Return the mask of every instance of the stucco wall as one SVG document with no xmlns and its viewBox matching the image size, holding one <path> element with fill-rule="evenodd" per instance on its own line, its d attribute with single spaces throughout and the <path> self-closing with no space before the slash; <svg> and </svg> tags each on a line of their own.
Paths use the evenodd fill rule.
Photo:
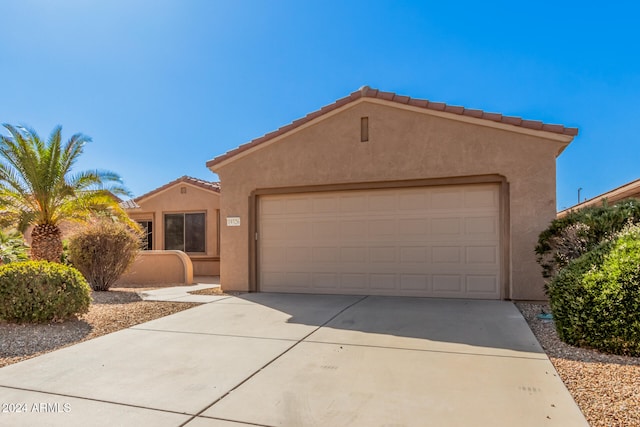
<svg viewBox="0 0 640 427">
<path fill-rule="evenodd" d="M 164 214 L 173 213 L 185 213 L 206 212 L 206 241 L 205 245 L 206 253 L 188 253 L 192 261 L 195 275 L 220 275 L 220 264 L 218 248 L 218 239 L 217 212 L 220 208 L 220 193 L 203 189 L 188 183 L 178 183 L 173 186 L 143 199 L 138 202 L 140 208 L 126 210 L 130 217 L 134 220 L 153 220 L 153 250 L 164 250 Z M 185 188 L 185 192 L 181 192 L 181 188 Z"/>
<path fill-rule="evenodd" d="M 221 245 L 222 249 L 221 284 L 228 290 L 249 290 L 249 196 L 254 189 L 339 183 L 370 182 L 495 174 L 505 176 L 509 184 L 509 210 L 511 221 L 511 241 L 506 243 L 510 251 L 511 299 L 544 299 L 543 283 L 533 250 L 538 234 L 555 216 L 555 157 L 564 143 L 555 140 L 439 117 L 424 113 L 368 101 L 353 103 L 349 108 L 251 153 L 239 156 L 231 162 L 211 168 L 220 176 L 223 191 L 221 197 Z M 369 117 L 369 142 L 360 142 L 360 117 Z M 225 218 L 229 216 L 240 216 L 240 227 L 225 227 Z"/>
<path fill-rule="evenodd" d="M 193 283 L 193 270 L 191 261 L 187 255 L 180 251 L 154 251 L 142 251 L 137 257 L 133 264 L 125 274 L 118 279 L 116 285 L 171 285 L 175 284 L 182 285 L 188 285 Z"/>
</svg>

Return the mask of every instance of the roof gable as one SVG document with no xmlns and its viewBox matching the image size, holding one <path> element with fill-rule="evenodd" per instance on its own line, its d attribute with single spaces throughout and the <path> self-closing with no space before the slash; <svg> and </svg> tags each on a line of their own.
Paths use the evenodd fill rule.
<svg viewBox="0 0 640 427">
<path fill-rule="evenodd" d="M 140 208 L 139 203 L 175 186 L 181 184 L 187 184 L 195 186 L 199 188 L 219 194 L 221 189 L 219 182 L 211 182 L 187 176 L 183 176 L 179 178 L 153 190 L 131 200 L 125 201 L 120 205 L 125 209 L 131 209 Z"/>
<path fill-rule="evenodd" d="M 553 135 L 567 144 L 578 134 L 578 128 L 568 127 L 557 124 L 549 124 L 533 120 L 526 120 L 519 117 L 503 115 L 499 113 L 492 113 L 481 110 L 449 105 L 439 102 L 435 102 L 398 95 L 392 92 L 384 92 L 365 86 L 347 96 L 336 101 L 261 137 L 257 138 L 207 162 L 206 166 L 213 170 L 214 167 L 230 161 L 235 157 L 250 150 L 252 151 L 262 145 L 286 134 L 326 117 L 331 113 L 356 102 L 366 100 L 394 105 L 398 107 L 405 106 L 439 116 L 454 119 L 469 121 L 487 126 L 498 127 L 516 132 L 533 133 L 543 132 Z"/>
</svg>

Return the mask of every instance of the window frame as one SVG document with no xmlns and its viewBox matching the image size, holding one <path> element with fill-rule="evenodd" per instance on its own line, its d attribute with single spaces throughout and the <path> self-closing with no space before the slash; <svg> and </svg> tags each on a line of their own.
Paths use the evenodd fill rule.
<svg viewBox="0 0 640 427">
<path fill-rule="evenodd" d="M 207 211 L 195 211 L 193 212 L 167 212 L 163 214 L 163 230 L 164 250 L 180 250 L 188 254 L 207 254 Z M 187 251 L 187 215 L 202 215 L 203 220 L 202 229 L 203 238 L 202 241 L 202 251 Z M 182 216 L 182 245 L 181 249 L 168 249 L 167 232 L 167 216 Z"/>
</svg>

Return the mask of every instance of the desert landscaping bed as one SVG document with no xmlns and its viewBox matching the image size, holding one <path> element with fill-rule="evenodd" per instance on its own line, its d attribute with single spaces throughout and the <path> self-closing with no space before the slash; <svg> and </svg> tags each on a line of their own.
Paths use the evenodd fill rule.
<svg viewBox="0 0 640 427">
<path fill-rule="evenodd" d="M 559 341 L 553 322 L 536 318 L 539 313 L 550 311 L 547 304 L 516 303 L 517 305 L 565 384 L 592 427 L 621 427 L 640 426 L 640 358 L 609 355 L 593 350 L 573 347 Z"/>
<path fill-rule="evenodd" d="M 536 315 L 549 310 L 547 304 L 517 303 L 518 307 L 592 427 L 606 426 L 611 427 L 640 426 L 640 358 L 608 355 L 593 350 L 577 348 L 562 343 L 558 338 L 552 321 L 538 319 Z M 94 292 L 92 296 L 93 302 L 88 313 L 75 320 L 48 324 L 16 324 L 0 323 L 0 367 L 15 363 L 70 345 L 190 308 L 200 304 L 195 303 L 142 301 L 135 291 L 144 290 L 119 288 L 106 292 Z M 193 292 L 200 294 L 219 294 L 219 289 Z"/>
<path fill-rule="evenodd" d="M 195 303 L 142 301 L 135 291 L 139 291 L 144 289 L 113 289 L 107 292 L 92 292 L 92 303 L 88 313 L 76 319 L 58 323 L 40 324 L 12 324 L 0 322 L 0 367 L 15 363 L 70 345 L 123 329 L 148 321 L 162 317 L 199 305 Z"/>
</svg>

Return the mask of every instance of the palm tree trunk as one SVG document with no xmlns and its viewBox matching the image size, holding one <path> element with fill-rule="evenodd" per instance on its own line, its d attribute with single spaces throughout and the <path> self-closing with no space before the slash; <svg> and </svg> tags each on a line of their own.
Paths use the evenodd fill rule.
<svg viewBox="0 0 640 427">
<path fill-rule="evenodd" d="M 31 248 L 31 258 L 34 260 L 45 260 L 53 262 L 60 262 L 63 251 L 62 237 L 61 232 L 58 226 L 51 224 L 37 224 L 31 234 L 32 241 Z"/>
</svg>

